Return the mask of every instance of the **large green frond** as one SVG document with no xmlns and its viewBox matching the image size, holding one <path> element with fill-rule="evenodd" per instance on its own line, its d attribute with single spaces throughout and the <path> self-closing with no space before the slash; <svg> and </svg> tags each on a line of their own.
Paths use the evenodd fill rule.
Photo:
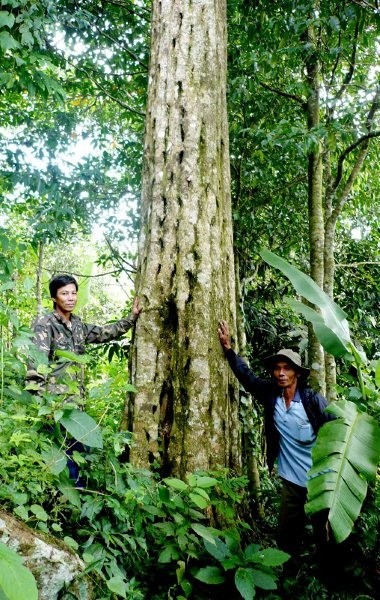
<svg viewBox="0 0 380 600">
<path fill-rule="evenodd" d="M 324 425 L 319 433 L 316 445 L 313 450 L 313 468 L 309 471 L 307 512 L 313 513 L 328 509 L 328 518 L 336 540 L 340 542 L 347 538 L 351 532 L 355 521 L 359 514 L 367 491 L 367 481 L 375 476 L 380 457 L 380 430 L 376 420 L 367 414 L 359 411 L 356 405 L 352 402 L 341 400 L 330 405 L 328 410 L 337 416 L 337 419 Z"/>
</svg>

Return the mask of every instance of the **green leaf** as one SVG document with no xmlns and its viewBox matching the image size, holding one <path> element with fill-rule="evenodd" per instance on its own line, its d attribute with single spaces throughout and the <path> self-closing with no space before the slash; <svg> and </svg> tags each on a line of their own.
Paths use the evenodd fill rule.
<svg viewBox="0 0 380 600">
<path fill-rule="evenodd" d="M 179 479 L 175 478 L 166 478 L 163 480 L 165 484 L 177 490 L 183 491 L 188 489 L 188 485 L 186 483 Z"/>
<path fill-rule="evenodd" d="M 68 536 L 64 536 L 63 540 L 65 544 L 74 550 L 78 550 L 79 546 L 77 542 L 72 537 Z"/>
<path fill-rule="evenodd" d="M 228 546 L 219 538 L 215 537 L 212 543 L 205 539 L 203 540 L 205 548 L 206 548 L 207 552 L 217 560 L 220 561 L 224 560 L 229 554 Z"/>
<path fill-rule="evenodd" d="M 166 513 L 162 510 L 156 506 L 152 505 L 143 505 L 142 507 L 141 505 L 141 510 L 143 510 L 149 514 L 161 517 L 165 517 Z"/>
<path fill-rule="evenodd" d="M 66 359 L 70 361 L 75 363 L 84 364 L 88 363 L 91 359 L 90 355 L 82 354 L 80 355 L 70 351 L 66 350 L 61 350 L 57 349 L 54 354 L 60 358 Z"/>
<path fill-rule="evenodd" d="M 19 28 L 19 30 L 21 34 L 21 41 L 23 45 L 26 45 L 30 47 L 33 46 L 34 42 L 34 38 L 29 28 L 25 23 L 24 25 Z"/>
<path fill-rule="evenodd" d="M 62 417 L 65 413 L 66 412 L 62 409 L 57 409 L 59 410 L 54 411 L 54 418 L 55 422 L 58 422 Z"/>
<path fill-rule="evenodd" d="M 244 557 L 247 561 L 248 560 L 256 559 L 257 557 L 260 553 L 260 549 L 261 549 L 259 544 L 248 544 L 250 545 L 246 547 L 244 551 Z"/>
<path fill-rule="evenodd" d="M 38 600 L 38 592 L 36 582 L 32 574 L 22 563 L 22 559 L 19 555 L 4 544 L 0 542 L 0 588 L 4 593 L 7 600 Z"/>
<path fill-rule="evenodd" d="M 66 477 L 61 475 L 62 481 L 58 484 L 58 488 L 66 499 L 75 507 L 80 508 L 81 504 L 79 492 L 74 488 L 73 482 Z"/>
<path fill-rule="evenodd" d="M 375 477 L 380 458 L 380 429 L 375 419 L 365 413 L 360 412 L 354 403 L 346 400 L 340 400 L 329 405 L 328 410 L 337 416 L 337 420 L 326 423 L 321 429 L 312 452 L 313 466 L 308 475 L 310 478 L 307 483 L 308 495 L 308 502 L 305 507 L 307 512 L 314 513 L 329 508 L 328 518 L 336 540 L 341 543 L 351 532 L 367 492 L 367 481 Z"/>
<path fill-rule="evenodd" d="M 211 528 L 205 526 L 199 523 L 196 523 L 191 525 L 191 529 L 196 532 L 199 536 L 206 540 L 211 544 L 215 544 L 215 537 L 216 537 Z"/>
<path fill-rule="evenodd" d="M 188 599 L 193 589 L 193 587 L 191 583 L 186 579 L 182 579 L 181 583 L 180 584 L 182 589 L 186 595 L 186 597 L 182 596 L 181 595 L 177 597 L 177 600 L 186 600 L 187 597 Z"/>
<path fill-rule="evenodd" d="M 6 11 L 0 11 L 0 28 L 7 26 L 9 29 L 13 27 L 15 20 L 15 19 L 14 15 Z"/>
<path fill-rule="evenodd" d="M 191 493 L 190 492 L 189 497 L 193 503 L 201 509 L 207 508 L 206 507 L 210 504 L 203 497 L 197 494 Z"/>
<path fill-rule="evenodd" d="M 79 452 L 75 450 L 74 451 L 72 454 L 72 458 L 74 462 L 78 465 L 83 465 L 87 463 L 87 462 L 83 455 Z"/>
<path fill-rule="evenodd" d="M 201 568 L 194 572 L 194 577 L 204 583 L 208 584 L 217 585 L 223 583 L 225 579 L 224 575 L 220 568 L 215 566 L 206 566 L 208 567 Z"/>
<path fill-rule="evenodd" d="M 103 446 L 102 435 L 98 424 L 86 412 L 75 409 L 70 411 L 69 415 L 61 417 L 59 421 L 66 430 L 77 440 L 87 446 L 101 449 Z"/>
<path fill-rule="evenodd" d="M 303 315 L 308 321 L 312 323 L 314 331 L 320 343 L 326 351 L 336 357 L 343 357 L 349 355 L 349 347 L 343 343 L 333 330 L 328 327 L 323 321 L 321 314 L 304 304 L 291 298 L 287 298 L 286 301 L 293 310 Z"/>
<path fill-rule="evenodd" d="M 177 583 L 180 584 L 186 571 L 186 563 L 183 561 L 180 560 L 176 563 L 178 564 L 178 568 L 176 570 Z"/>
<path fill-rule="evenodd" d="M 279 269 L 291 282 L 297 293 L 304 298 L 315 305 L 320 309 L 324 324 L 332 331 L 347 349 L 351 343 L 350 334 L 345 312 L 314 282 L 312 278 L 305 274 L 282 258 L 264 248 L 260 254 L 265 261 L 272 266 Z"/>
<path fill-rule="evenodd" d="M 120 576 L 111 577 L 106 583 L 108 588 L 111 592 L 120 596 L 123 598 L 127 598 L 126 593 L 126 584 L 122 577 L 119 575 Z"/>
<path fill-rule="evenodd" d="M 12 501 L 16 504 L 21 504 L 19 505 L 25 504 L 28 500 L 28 494 L 20 492 L 13 492 L 12 494 L 11 492 L 11 497 Z"/>
<path fill-rule="evenodd" d="M 194 474 L 189 474 L 187 477 L 189 484 L 193 487 L 197 487 L 205 489 L 212 487 L 214 487 L 218 483 L 217 479 L 210 477 L 206 476 L 202 476 Z"/>
<path fill-rule="evenodd" d="M 48 520 L 48 516 L 46 512 L 41 505 L 33 504 L 30 508 L 31 512 L 41 521 L 46 521 Z"/>
<path fill-rule="evenodd" d="M 15 508 L 13 512 L 20 518 L 25 521 L 27 521 L 29 517 L 29 513 L 26 507 L 20 505 Z"/>
<path fill-rule="evenodd" d="M 66 467 L 67 461 L 66 455 L 60 450 L 55 446 L 53 446 L 47 450 L 44 450 L 40 453 L 43 459 L 52 474 L 59 475 L 64 469 Z"/>
<path fill-rule="evenodd" d="M 202 496 L 209 504 L 210 502 L 210 498 L 208 494 L 204 489 L 197 487 L 195 487 L 192 493 Z"/>
<path fill-rule="evenodd" d="M 237 589 L 243 598 L 245 600 L 252 600 L 256 596 L 255 587 L 253 571 L 252 569 L 242 568 L 238 568 L 235 573 L 234 581 Z"/>
<path fill-rule="evenodd" d="M 248 561 L 255 563 L 259 563 L 269 567 L 275 567 L 281 565 L 289 559 L 289 554 L 275 548 L 257 549 L 257 545 L 252 544 L 247 547 L 244 553 L 244 558 Z"/>
<path fill-rule="evenodd" d="M 12 49 L 16 49 L 20 47 L 20 44 L 11 36 L 9 32 L 5 31 L 1 31 L 3 32 L 0 32 L 0 46 L 4 51 L 5 52 Z"/>
<path fill-rule="evenodd" d="M 172 544 L 165 547 L 160 554 L 158 560 L 159 563 L 168 563 L 177 560 L 179 557 L 179 555 L 177 547 Z"/>
<path fill-rule="evenodd" d="M 259 570 L 252 569 L 253 574 L 253 578 L 255 586 L 267 590 L 272 590 L 277 588 L 276 581 L 274 576 Z"/>
</svg>

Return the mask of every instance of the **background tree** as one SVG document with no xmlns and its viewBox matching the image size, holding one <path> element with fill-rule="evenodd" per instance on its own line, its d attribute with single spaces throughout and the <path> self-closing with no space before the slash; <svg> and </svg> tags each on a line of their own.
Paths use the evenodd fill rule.
<svg viewBox="0 0 380 600">
<path fill-rule="evenodd" d="M 227 318 L 235 329 L 235 289 L 230 198 L 229 153 L 226 99 L 226 9 L 224 0 L 208 1 L 201 4 L 189 2 L 153 2 L 151 51 L 142 190 L 142 228 L 140 242 L 140 268 L 137 291 L 145 308 L 138 323 L 133 355 L 133 378 L 137 391 L 129 406 L 129 422 L 136 440 L 130 460 L 142 464 L 157 461 L 163 473 L 173 472 L 182 475 L 196 468 L 210 468 L 217 465 L 238 467 L 240 462 L 236 388 L 222 355 L 217 335 L 219 318 Z"/>
<path fill-rule="evenodd" d="M 376 12 L 352 2 L 308 2 L 296 7 L 294 3 L 274 2 L 269 16 L 266 4 L 258 1 L 252 4 L 239 3 L 237 12 L 229 19 L 239 41 L 231 46 L 230 93 L 233 197 L 235 207 L 237 250 L 241 255 L 240 262 L 243 280 L 254 272 L 259 276 L 266 270 L 255 264 L 257 256 L 252 250 L 262 244 L 277 250 L 287 257 L 298 256 L 301 267 L 309 251 L 308 267 L 313 277 L 331 296 L 334 277 L 333 260 L 336 227 L 344 216 L 348 220 L 358 201 L 364 209 L 363 220 L 371 202 L 371 189 L 377 189 L 376 166 L 378 162 L 378 83 L 377 56 L 378 38 L 376 24 L 378 18 Z M 321 362 L 316 348 L 309 350 L 309 361 L 316 366 Z M 334 381 L 334 377 L 327 380 L 328 392 L 331 397 Z M 255 231 L 255 239 L 247 238 L 247 225 Z M 319 367 L 318 381 L 323 385 L 326 376 Z M 329 378 L 334 373 L 329 358 L 326 369 Z"/>
</svg>

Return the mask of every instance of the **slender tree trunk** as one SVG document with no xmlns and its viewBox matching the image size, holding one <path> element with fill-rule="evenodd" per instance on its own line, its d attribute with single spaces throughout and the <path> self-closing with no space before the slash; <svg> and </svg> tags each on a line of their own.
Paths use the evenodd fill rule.
<svg viewBox="0 0 380 600">
<path fill-rule="evenodd" d="M 139 252 L 140 263 L 137 290 L 144 307 L 137 324 L 132 363 L 132 378 L 137 390 L 128 407 L 129 427 L 133 429 L 135 442 L 130 459 L 138 465 L 156 464 L 163 474 L 173 473 L 182 477 L 187 471 L 222 466 L 240 468 L 240 435 L 238 423 L 238 388 L 221 350 L 217 334 L 218 321 L 223 318 L 229 321 L 232 330 L 236 332 L 236 304 L 230 197 L 229 152 L 226 95 L 226 0 L 206 0 L 199 2 L 188 0 L 153 0 L 151 52 L 142 190 L 142 224 Z"/>
<path fill-rule="evenodd" d="M 366 156 L 368 148 L 368 144 L 363 144 L 350 175 L 345 185 L 339 195 L 335 194 L 335 203 L 332 198 L 326 204 L 332 208 L 326 215 L 324 246 L 324 281 L 323 290 L 333 299 L 334 297 L 335 263 L 334 249 L 335 243 L 336 225 L 342 211 L 351 191 L 355 180 L 361 169 Z M 336 399 L 336 363 L 334 357 L 325 353 L 326 389 L 326 393 L 327 397 L 330 402 Z"/>
<path fill-rule="evenodd" d="M 326 220 L 325 225 L 324 250 L 324 291 L 333 299 L 333 289 L 335 274 L 335 260 L 334 255 L 335 233 L 335 226 L 332 227 L 331 214 L 332 216 L 332 200 L 328 191 L 326 193 L 327 198 L 325 204 L 325 216 Z M 336 386 L 336 362 L 334 356 L 325 352 L 325 370 L 326 392 L 326 397 L 329 402 L 335 401 L 337 397 Z"/>
<path fill-rule="evenodd" d="M 310 264 L 310 275 L 317 284 L 323 288 L 324 266 L 323 262 L 324 254 L 324 227 L 323 204 L 323 173 L 322 150 L 321 144 L 319 142 L 316 147 L 310 152 L 308 160 L 308 202 L 309 224 Z M 308 49 L 309 53 L 305 60 L 309 90 L 309 94 L 307 102 L 307 118 L 309 130 L 316 128 L 319 124 L 320 106 L 319 91 L 320 87 L 319 74 L 319 65 L 316 44 L 316 36 L 313 26 L 309 26 L 307 33 L 307 40 L 313 49 L 313 53 Z M 324 356 L 321 346 L 317 339 L 311 326 L 309 326 L 309 344 L 308 351 L 309 365 L 311 369 L 311 381 L 314 388 L 324 391 L 325 387 Z"/>
</svg>

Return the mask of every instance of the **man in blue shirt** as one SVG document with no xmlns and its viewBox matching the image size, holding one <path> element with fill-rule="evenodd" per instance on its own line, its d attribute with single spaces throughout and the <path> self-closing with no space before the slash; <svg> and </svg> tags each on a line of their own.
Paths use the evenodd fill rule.
<svg viewBox="0 0 380 600">
<path fill-rule="evenodd" d="M 296 557 L 300 552 L 305 523 L 305 514 L 304 507 L 307 496 L 307 474 L 312 464 L 311 451 L 314 444 L 320 427 L 331 418 L 325 411 L 327 403 L 323 396 L 307 387 L 306 382 L 310 370 L 302 366 L 300 355 L 290 349 L 282 349 L 277 353 L 264 359 L 264 364 L 272 376 L 272 382 L 256 376 L 241 357 L 236 354 L 232 348 L 228 324 L 221 320 L 218 330 L 219 339 L 230 367 L 246 391 L 254 395 L 264 408 L 265 431 L 267 444 L 267 461 L 269 470 L 272 471 L 275 461 L 282 481 L 281 500 L 279 520 L 278 543 L 280 548 Z M 326 541 L 327 530 L 319 525 L 316 532 L 320 542 Z M 316 521 L 322 521 L 320 515 Z"/>
</svg>

